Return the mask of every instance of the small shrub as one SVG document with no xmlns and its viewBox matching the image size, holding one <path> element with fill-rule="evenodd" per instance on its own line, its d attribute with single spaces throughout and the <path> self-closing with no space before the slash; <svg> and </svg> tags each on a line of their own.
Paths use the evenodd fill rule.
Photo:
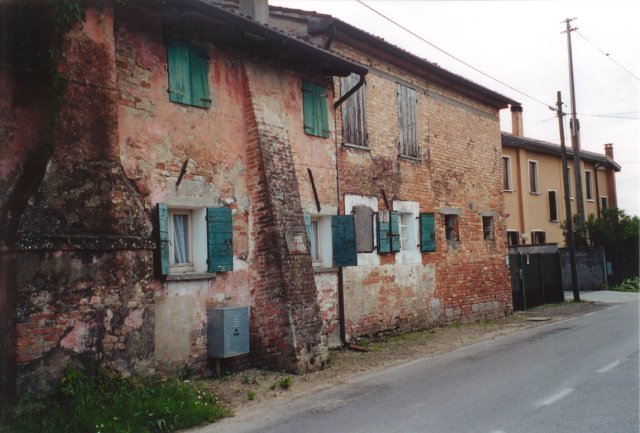
<svg viewBox="0 0 640 433">
<path fill-rule="evenodd" d="M 629 278 L 624 280 L 621 284 L 612 288 L 613 291 L 627 292 L 631 292 L 640 293 L 640 277 Z"/>
<path fill-rule="evenodd" d="M 255 398 L 257 394 L 255 391 L 251 391 L 251 390 L 247 392 L 247 396 L 248 400 L 253 401 Z"/>
<path fill-rule="evenodd" d="M 289 376 L 279 379 L 277 382 L 281 389 L 286 389 L 290 388 L 292 381 L 291 377 Z"/>
<path fill-rule="evenodd" d="M 7 431 L 17 431 L 25 433 L 107 433 L 146 433 L 169 432 L 213 422 L 227 414 L 227 410 L 219 405 L 216 397 L 198 386 L 175 379 L 166 379 L 154 377 L 132 377 L 126 378 L 100 369 L 95 376 L 89 377 L 84 371 L 68 368 L 57 393 L 45 401 L 26 402 L 10 411 L 5 410 L 2 416 L 2 424 L 8 427 Z"/>
</svg>

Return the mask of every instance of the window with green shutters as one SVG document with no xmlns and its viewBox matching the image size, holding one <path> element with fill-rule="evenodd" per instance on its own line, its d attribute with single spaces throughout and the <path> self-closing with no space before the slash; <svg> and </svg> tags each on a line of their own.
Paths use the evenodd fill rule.
<svg viewBox="0 0 640 433">
<path fill-rule="evenodd" d="M 228 208 L 208 208 L 184 209 L 170 208 L 164 203 L 159 203 L 157 207 L 160 266 L 162 275 L 227 272 L 233 270 L 233 230 L 232 211 Z"/>
<path fill-rule="evenodd" d="M 435 215 L 432 213 L 421 213 L 419 217 L 420 219 L 420 250 L 423 252 L 432 252 L 436 251 L 435 232 Z"/>
<path fill-rule="evenodd" d="M 305 133 L 311 135 L 325 138 L 329 137 L 329 129 L 327 105 L 328 92 L 325 87 L 304 80 L 302 81 L 303 99 L 303 107 L 304 129 Z"/>
<path fill-rule="evenodd" d="M 205 108 L 209 108 L 211 104 L 208 82 L 208 73 L 209 59 L 204 48 L 196 46 L 182 40 L 169 39 L 167 42 L 167 56 L 169 87 L 168 91 L 170 101 L 182 104 Z"/>
<path fill-rule="evenodd" d="M 383 211 L 378 213 L 377 218 L 378 252 L 381 254 L 393 252 L 399 252 L 401 249 L 400 234 L 401 236 L 400 217 L 398 211 Z"/>
<path fill-rule="evenodd" d="M 357 265 L 357 254 L 355 230 L 355 220 L 353 215 L 333 215 L 331 219 L 333 254 L 333 266 L 340 267 Z"/>
</svg>

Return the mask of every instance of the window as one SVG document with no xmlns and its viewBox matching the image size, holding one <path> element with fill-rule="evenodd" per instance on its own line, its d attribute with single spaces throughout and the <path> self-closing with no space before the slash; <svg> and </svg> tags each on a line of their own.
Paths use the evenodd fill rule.
<svg viewBox="0 0 640 433">
<path fill-rule="evenodd" d="M 556 196 L 556 191 L 552 190 L 548 190 L 549 212 L 549 220 L 552 221 L 558 221 L 558 214 Z"/>
<path fill-rule="evenodd" d="M 530 159 L 529 164 L 529 168 L 530 188 L 530 192 L 535 194 L 539 194 L 538 173 L 538 162 L 536 161 L 531 161 Z"/>
<path fill-rule="evenodd" d="M 494 238 L 494 220 L 493 216 L 482 216 L 483 234 L 483 239 L 486 240 L 493 240 Z"/>
<path fill-rule="evenodd" d="M 602 196 L 601 199 L 601 209 L 603 210 L 608 208 L 608 198 L 606 196 Z"/>
<path fill-rule="evenodd" d="M 174 40 L 167 40 L 167 63 L 169 83 L 169 87 L 168 92 L 170 101 L 177 103 L 199 107 L 208 108 L 211 103 L 209 92 L 208 79 L 208 66 L 209 60 L 204 48 L 195 46 L 184 41 Z"/>
<path fill-rule="evenodd" d="M 571 167 L 568 166 L 567 169 L 568 184 L 569 192 L 569 198 L 572 199 L 574 198 L 573 193 L 572 174 Z"/>
<path fill-rule="evenodd" d="M 360 146 L 368 146 L 365 122 L 365 86 L 363 85 L 342 104 L 342 119 L 343 139 L 344 143 Z M 345 95 L 350 90 L 359 82 L 360 76 L 356 74 L 340 78 L 341 95 Z"/>
<path fill-rule="evenodd" d="M 309 215 L 305 213 L 305 222 L 311 257 L 313 266 L 318 267 L 329 267 L 333 266 L 332 261 L 332 250 L 333 246 L 332 237 L 331 216 Z"/>
<path fill-rule="evenodd" d="M 444 221 L 445 225 L 445 234 L 447 241 L 459 241 L 459 222 L 458 215 L 445 215 Z"/>
<path fill-rule="evenodd" d="M 398 104 L 399 150 L 400 156 L 412 157 L 419 158 L 419 153 L 417 138 L 416 109 L 416 90 L 400 85 L 398 85 Z"/>
<path fill-rule="evenodd" d="M 191 211 L 187 210 L 169 210 L 169 228 L 170 264 L 172 272 L 186 272 L 194 270 L 193 261 L 192 242 L 193 236 L 192 232 Z"/>
<path fill-rule="evenodd" d="M 326 138 L 330 136 L 327 109 L 327 104 L 328 92 L 326 88 L 316 84 L 302 80 L 303 100 L 304 132 L 309 135 Z"/>
<path fill-rule="evenodd" d="M 502 156 L 503 174 L 503 191 L 513 191 L 512 181 L 511 168 L 511 158 L 508 156 Z"/>
<path fill-rule="evenodd" d="M 508 246 L 515 246 L 519 245 L 519 232 L 515 231 L 508 230 L 507 233 Z"/>
<path fill-rule="evenodd" d="M 232 211 L 228 208 L 193 208 L 189 209 L 168 207 L 166 203 L 158 203 L 157 208 L 161 275 L 196 273 L 226 272 L 233 270 L 233 250 Z"/>
<path fill-rule="evenodd" d="M 585 180 L 586 196 L 587 200 L 589 200 L 593 201 L 594 199 L 593 191 L 592 186 L 592 172 L 590 171 L 585 170 Z"/>
<path fill-rule="evenodd" d="M 416 226 L 415 224 L 416 216 L 412 213 L 402 212 L 404 213 L 400 213 L 400 249 L 404 251 L 413 251 L 417 250 Z"/>
<path fill-rule="evenodd" d="M 536 230 L 532 231 L 532 244 L 537 245 L 546 243 L 546 239 L 545 232 L 543 231 Z"/>
</svg>

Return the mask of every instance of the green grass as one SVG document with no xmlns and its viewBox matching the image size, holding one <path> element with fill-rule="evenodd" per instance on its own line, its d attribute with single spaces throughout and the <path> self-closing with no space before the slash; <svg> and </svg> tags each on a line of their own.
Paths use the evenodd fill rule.
<svg viewBox="0 0 640 433">
<path fill-rule="evenodd" d="M 624 280 L 621 284 L 610 289 L 614 291 L 627 292 L 631 292 L 640 293 L 640 277 L 629 278 Z"/>
<path fill-rule="evenodd" d="M 42 401 L 23 402 L 14 408 L 4 409 L 0 412 L 0 432 L 41 433 L 146 433 L 169 432 L 213 422 L 229 413 L 226 409 L 218 404 L 216 397 L 203 389 L 191 383 L 177 379 L 165 379 L 153 377 L 131 377 L 127 378 L 102 370 L 93 377 L 88 377 L 83 371 L 69 368 L 56 395 Z"/>
</svg>

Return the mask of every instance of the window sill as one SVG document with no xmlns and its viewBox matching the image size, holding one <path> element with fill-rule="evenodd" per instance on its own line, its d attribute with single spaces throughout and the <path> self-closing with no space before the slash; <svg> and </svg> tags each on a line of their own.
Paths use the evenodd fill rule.
<svg viewBox="0 0 640 433">
<path fill-rule="evenodd" d="M 511 189 L 510 189 L 506 189 L 502 191 L 505 192 L 512 193 L 516 191 Z"/>
<path fill-rule="evenodd" d="M 313 268 L 314 273 L 326 273 L 337 272 L 338 268 L 334 267 L 328 267 L 318 266 Z"/>
<path fill-rule="evenodd" d="M 539 196 L 543 194 L 540 192 L 530 192 L 531 195 L 535 195 Z"/>
<path fill-rule="evenodd" d="M 398 159 L 402 160 L 406 160 L 410 162 L 420 163 L 422 162 L 422 158 L 405 155 L 398 155 Z"/>
<path fill-rule="evenodd" d="M 595 199 L 587 199 L 587 202 L 595 203 Z"/>
<path fill-rule="evenodd" d="M 342 146 L 351 149 L 365 151 L 369 152 L 371 151 L 370 147 L 366 146 L 359 145 L 348 143 L 342 143 Z"/>
<path fill-rule="evenodd" d="M 166 276 L 166 281 L 185 281 L 215 279 L 216 277 L 216 273 L 184 273 L 180 274 L 171 274 Z"/>
</svg>

